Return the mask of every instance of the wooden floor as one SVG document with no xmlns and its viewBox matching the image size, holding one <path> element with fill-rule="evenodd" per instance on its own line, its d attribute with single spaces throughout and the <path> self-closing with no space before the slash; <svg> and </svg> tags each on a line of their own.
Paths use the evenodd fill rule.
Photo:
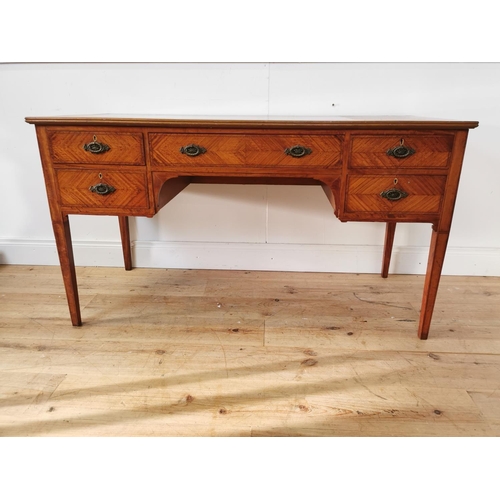
<svg viewBox="0 0 500 500">
<path fill-rule="evenodd" d="M 59 267 L 0 266 L 0 436 L 500 436 L 500 278 L 470 277 L 443 277 L 428 341 L 420 341 L 416 335 L 423 282 L 423 276 L 390 276 L 385 280 L 376 275 L 143 269 L 127 272 L 118 268 L 77 268 L 84 326 L 71 327 Z"/>
</svg>

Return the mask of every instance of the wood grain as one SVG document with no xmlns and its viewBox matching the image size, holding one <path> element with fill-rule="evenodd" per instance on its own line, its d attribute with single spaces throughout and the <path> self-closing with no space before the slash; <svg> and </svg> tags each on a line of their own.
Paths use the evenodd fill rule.
<svg viewBox="0 0 500 500">
<path fill-rule="evenodd" d="M 49 146 L 54 163 L 61 164 L 108 164 L 131 165 L 145 165 L 143 138 L 141 133 L 106 132 L 97 132 L 88 128 L 86 130 L 74 131 L 59 130 L 49 131 L 48 134 Z M 98 154 L 94 154 L 84 149 L 83 145 L 93 142 L 94 135 L 99 143 L 103 143 L 110 147 L 108 151 Z"/>
<path fill-rule="evenodd" d="M 203 129 L 211 129 L 218 126 L 223 128 L 236 129 L 258 129 L 262 128 L 277 129 L 297 128 L 303 126 L 310 129 L 322 130 L 343 129 L 379 129 L 385 126 L 399 130 L 424 130 L 434 129 L 445 130 L 470 129 L 478 126 L 478 121 L 444 120 L 431 120 L 417 117 L 407 118 L 399 118 L 383 116 L 357 116 L 353 119 L 338 117 L 331 118 L 320 116 L 307 118 L 291 116 L 285 119 L 277 117 L 261 116 L 254 116 L 224 119 L 219 116 L 214 117 L 193 117 L 189 119 L 191 126 Z M 141 117 L 135 116 L 116 116 L 104 114 L 106 115 L 80 116 L 48 116 L 26 117 L 26 122 L 31 124 L 48 126 L 59 125 L 79 127 L 83 125 L 100 126 L 117 126 L 134 127 L 146 125 L 152 127 L 170 127 L 174 129 L 186 127 L 186 118 L 177 118 L 170 116 L 153 115 Z"/>
<path fill-rule="evenodd" d="M 84 329 L 67 325 L 65 297 L 58 266 L 0 266 L 0 436 L 500 436 L 500 321 L 496 312 L 500 288 L 500 278 L 443 276 L 436 307 L 440 312 L 435 335 L 424 343 L 414 337 L 414 326 L 418 319 L 421 276 L 391 276 L 391 280 L 381 280 L 379 276 L 312 273 L 137 269 L 129 273 L 117 268 L 77 268 L 83 308 L 88 318 Z M 404 293 L 395 291 L 390 282 L 393 278 Z"/>
<path fill-rule="evenodd" d="M 128 217 L 118 216 L 119 224 L 121 241 L 124 260 L 124 266 L 125 270 L 132 270 L 132 258 L 130 237 L 129 222 Z"/>
<path fill-rule="evenodd" d="M 346 212 L 391 212 L 397 215 L 411 213 L 439 213 L 446 180 L 446 176 L 414 176 L 408 175 L 386 176 L 367 176 L 349 175 L 346 202 Z M 395 188 L 405 192 L 407 197 L 394 201 L 383 198 L 380 192 Z"/>
<path fill-rule="evenodd" d="M 205 166 L 236 165 L 254 167 L 265 167 L 272 166 L 295 167 L 311 166 L 317 169 L 338 167 L 341 157 L 342 138 L 331 135 L 293 134 L 241 135 L 214 131 L 210 134 L 149 133 L 149 143 L 153 167 L 190 165 L 189 166 Z M 285 150 L 296 145 L 301 145 L 310 149 L 311 153 L 299 158 L 285 154 Z M 181 148 L 193 143 L 203 148 L 207 151 L 197 156 L 189 156 L 180 152 Z"/>
<path fill-rule="evenodd" d="M 390 222 L 391 223 L 386 223 L 386 227 L 384 243 L 383 258 L 381 273 L 381 275 L 384 279 L 388 277 L 390 263 L 395 233 L 396 227 L 396 223 Z"/>
<path fill-rule="evenodd" d="M 351 168 L 363 167 L 376 169 L 382 167 L 412 168 L 416 167 L 421 168 L 446 168 L 452 151 L 454 135 L 409 135 L 403 133 L 399 135 L 383 135 L 357 136 L 353 137 L 351 147 Z M 399 146 L 402 140 L 405 146 L 413 149 L 415 153 L 405 158 L 397 158 L 386 153 L 389 149 Z"/>
<path fill-rule="evenodd" d="M 59 169 L 55 172 L 62 206 L 73 207 L 93 207 L 105 209 L 110 209 L 118 207 L 137 208 L 148 208 L 149 202 L 146 173 L 142 171 L 134 172 L 122 172 L 118 170 L 111 170 L 106 168 L 101 170 Z M 103 183 L 113 187 L 115 191 L 106 195 L 90 192 L 89 187 Z"/>
</svg>

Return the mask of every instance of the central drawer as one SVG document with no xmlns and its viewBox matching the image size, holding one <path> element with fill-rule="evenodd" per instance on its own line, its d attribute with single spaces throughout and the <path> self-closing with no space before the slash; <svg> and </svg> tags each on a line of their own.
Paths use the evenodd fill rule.
<svg viewBox="0 0 500 500">
<path fill-rule="evenodd" d="M 303 134 L 299 135 L 289 134 L 237 134 L 217 133 L 211 134 L 149 133 L 149 142 L 152 166 L 159 166 L 188 165 L 197 167 L 236 166 L 267 167 L 272 166 L 295 167 L 312 166 L 322 168 L 340 167 L 342 139 L 333 135 Z"/>
</svg>

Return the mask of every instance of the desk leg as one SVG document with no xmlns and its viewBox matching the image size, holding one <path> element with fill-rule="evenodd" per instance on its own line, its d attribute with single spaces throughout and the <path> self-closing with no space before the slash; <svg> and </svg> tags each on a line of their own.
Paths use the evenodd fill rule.
<svg viewBox="0 0 500 500">
<path fill-rule="evenodd" d="M 123 253 L 125 270 L 131 270 L 132 266 L 131 247 L 130 242 L 129 221 L 127 216 L 118 216 L 119 221 L 120 231 Z"/>
<path fill-rule="evenodd" d="M 448 232 L 438 232 L 433 226 L 426 276 L 425 281 L 418 333 L 419 338 L 425 340 L 428 336 L 431 321 L 435 303 L 445 255 L 449 234 Z"/>
<path fill-rule="evenodd" d="M 388 274 L 395 233 L 396 226 L 396 222 L 387 222 L 386 225 L 385 241 L 383 255 L 383 260 L 381 274 L 382 278 L 387 278 Z"/>
<path fill-rule="evenodd" d="M 75 268 L 69 221 L 68 216 L 66 215 L 58 219 L 52 221 L 60 263 L 71 319 L 73 326 L 82 326 L 79 301 Z"/>
</svg>

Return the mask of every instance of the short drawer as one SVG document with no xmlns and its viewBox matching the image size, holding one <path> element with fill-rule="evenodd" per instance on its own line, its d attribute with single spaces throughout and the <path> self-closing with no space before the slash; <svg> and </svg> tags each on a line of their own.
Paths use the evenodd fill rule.
<svg viewBox="0 0 500 500">
<path fill-rule="evenodd" d="M 61 205 L 75 207 L 99 207 L 118 208 L 122 207 L 133 208 L 147 208 L 149 204 L 147 182 L 147 177 L 145 171 L 135 172 L 123 172 L 107 169 L 101 170 L 57 169 L 56 173 Z"/>
<path fill-rule="evenodd" d="M 453 145 L 453 135 L 362 135 L 351 138 L 350 168 L 391 168 L 395 167 L 406 168 L 447 168 Z"/>
<path fill-rule="evenodd" d="M 56 164 L 109 164 L 132 165 L 145 165 L 145 158 L 142 133 L 127 133 L 80 131 L 48 131 L 49 144 L 52 161 Z"/>
<path fill-rule="evenodd" d="M 446 182 L 446 176 L 415 176 L 407 175 L 395 177 L 389 176 L 349 175 L 347 182 L 346 205 L 346 212 L 380 212 L 410 214 L 408 213 L 420 214 L 439 213 Z"/>
<path fill-rule="evenodd" d="M 231 134 L 200 134 L 150 133 L 149 138 L 152 166 L 171 165 L 210 166 L 243 166 L 262 167 L 275 166 L 292 167 L 313 166 L 322 168 L 335 167 L 340 167 L 342 142 L 337 136 L 278 134 L 251 134 L 247 135 Z"/>
</svg>

